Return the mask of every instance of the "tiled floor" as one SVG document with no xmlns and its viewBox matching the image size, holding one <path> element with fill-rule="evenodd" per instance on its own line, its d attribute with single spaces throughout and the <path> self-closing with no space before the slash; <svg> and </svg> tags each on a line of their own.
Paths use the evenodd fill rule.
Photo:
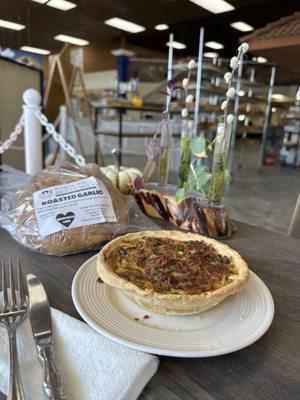
<svg viewBox="0 0 300 400">
<path fill-rule="evenodd" d="M 235 167 L 233 171 L 233 180 L 230 186 L 226 191 L 224 198 L 224 203 L 228 205 L 231 214 L 233 218 L 247 223 L 286 234 L 300 189 L 300 169 L 296 170 L 288 167 L 270 166 L 266 166 L 258 173 L 258 145 L 247 146 L 245 157 L 245 162 L 243 167 L 240 171 Z"/>
</svg>

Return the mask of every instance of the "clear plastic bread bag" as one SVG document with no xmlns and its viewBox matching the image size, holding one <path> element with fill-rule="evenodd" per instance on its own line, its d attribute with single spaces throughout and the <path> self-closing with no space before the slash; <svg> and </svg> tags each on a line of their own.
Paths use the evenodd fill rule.
<svg viewBox="0 0 300 400">
<path fill-rule="evenodd" d="M 27 175 L 9 167 L 0 172 L 0 198 L 1 202 L 0 215 L 0 226 L 8 231 L 18 242 L 31 249 L 45 254 L 56 255 L 67 255 L 92 250 L 97 250 L 101 244 L 108 241 L 117 236 L 132 232 L 159 228 L 156 224 L 142 213 L 132 196 L 124 196 L 115 188 L 111 182 L 100 170 L 96 164 L 88 164 L 82 168 L 69 162 L 64 162 L 49 167 L 31 178 Z"/>
</svg>

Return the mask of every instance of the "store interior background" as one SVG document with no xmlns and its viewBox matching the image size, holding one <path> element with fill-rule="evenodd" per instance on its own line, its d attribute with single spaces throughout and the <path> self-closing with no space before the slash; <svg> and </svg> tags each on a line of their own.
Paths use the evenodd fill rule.
<svg viewBox="0 0 300 400">
<path fill-rule="evenodd" d="M 53 39 L 55 35 L 62 33 L 88 40 L 90 45 L 83 46 L 81 55 L 85 82 L 90 100 L 104 104 L 115 89 L 118 76 L 116 58 L 111 51 L 122 48 L 134 53 L 130 56 L 128 82 L 137 77 L 137 92 L 144 100 L 144 105 L 162 105 L 164 100 L 156 94 L 165 81 L 167 69 L 167 42 L 171 31 L 179 42 L 186 44 L 186 48 L 181 50 L 174 49 L 175 62 L 180 63 L 196 56 L 200 26 L 205 28 L 205 42 L 214 41 L 224 44 L 224 48 L 217 50 L 219 58 L 204 57 L 204 65 L 219 65 L 218 60 L 225 60 L 234 55 L 240 38 L 252 32 L 241 32 L 231 27 L 230 23 L 241 20 L 258 29 L 283 17 L 292 15 L 300 9 L 299 1 L 243 0 L 229 1 L 236 8 L 228 13 L 213 14 L 187 0 L 136 1 L 90 0 L 73 1 L 78 7 L 65 12 L 30 0 L 9 0 L 0 3 L 1 19 L 15 21 L 26 25 L 25 29 L 17 31 L 0 28 L 0 123 L 1 141 L 5 140 L 16 124 L 22 109 L 22 94 L 29 86 L 42 91 L 49 75 L 49 57 L 17 51 L 24 45 L 47 49 L 53 54 L 61 51 L 63 43 Z M 254 63 L 258 85 L 252 88 L 257 101 L 251 107 L 251 129 L 243 140 L 243 119 L 239 120 L 232 169 L 232 181 L 225 194 L 224 203 L 229 207 L 231 218 L 286 234 L 299 192 L 299 166 L 300 162 L 299 137 L 299 121 L 289 121 L 285 118 L 293 106 L 300 81 L 299 43 L 294 58 L 287 57 L 284 49 L 250 52 L 247 61 L 251 62 L 253 57 L 264 57 L 267 61 Z M 142 130 L 154 133 L 155 125 L 161 117 L 160 113 L 127 111 L 125 118 L 129 130 L 140 131 L 141 137 L 125 137 L 123 141 L 123 165 L 143 168 L 145 164 L 145 147 L 151 135 L 143 137 Z M 206 89 L 202 93 L 205 116 L 202 129 L 212 129 L 210 123 L 211 114 L 217 114 L 221 101 L 220 95 L 215 105 L 213 96 L 220 94 L 215 85 L 216 74 L 204 73 L 203 80 Z M 93 162 L 94 144 L 93 133 L 86 118 L 81 116 L 81 91 L 80 82 L 76 82 L 72 100 L 77 113 L 77 119 L 87 156 Z M 268 94 L 271 68 L 276 65 L 276 76 L 270 115 L 267 152 L 263 167 L 259 168 L 261 141 Z M 64 97 L 59 78 L 56 73 L 45 113 L 50 121 L 55 121 L 60 105 L 64 103 Z M 135 34 L 129 34 L 108 26 L 102 22 L 112 17 L 118 17 L 135 22 L 145 27 L 145 31 Z M 106 163 L 114 163 L 110 151 L 118 144 L 117 137 L 100 134 L 99 139 Z M 117 113 L 111 109 L 99 115 L 99 124 L 105 129 L 116 131 L 118 127 Z M 23 152 L 11 151 L 5 154 L 2 161 L 16 168 L 24 169 Z M 67 79 L 71 78 L 70 56 L 74 46 L 70 46 L 64 53 L 62 59 Z M 176 183 L 176 161 L 178 157 L 178 140 L 174 140 L 174 153 L 171 168 L 171 180 Z M 76 145 L 72 124 L 68 124 L 68 139 Z M 290 124 L 295 125 L 296 139 L 286 135 Z M 168 24 L 169 28 L 159 32 L 153 27 L 162 23 Z M 283 153 L 284 141 L 297 141 L 297 146 L 286 147 Z M 299 153 L 298 160 L 293 164 L 295 157 L 285 154 L 292 151 Z M 243 80 L 248 79 L 250 65 L 244 69 Z M 54 150 L 53 144 L 47 144 L 44 149 L 50 153 Z M 24 139 L 20 138 L 15 145 L 21 147 Z M 247 95 L 247 87 L 242 85 L 243 96 Z M 205 47 L 204 52 L 216 51 Z M 220 61 L 221 68 L 227 63 Z M 243 114 L 242 106 L 238 114 Z"/>
</svg>

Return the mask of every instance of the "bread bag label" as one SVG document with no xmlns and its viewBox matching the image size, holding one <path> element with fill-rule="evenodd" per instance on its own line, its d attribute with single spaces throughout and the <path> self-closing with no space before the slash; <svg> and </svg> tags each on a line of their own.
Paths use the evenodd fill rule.
<svg viewBox="0 0 300 400">
<path fill-rule="evenodd" d="M 80 227 L 107 222 L 117 222 L 111 198 L 107 189 L 104 184 L 92 177 L 78 181 L 50 187 L 33 193 L 35 212 L 41 236 L 45 236 L 67 229 L 71 229 L 76 227 Z"/>
</svg>

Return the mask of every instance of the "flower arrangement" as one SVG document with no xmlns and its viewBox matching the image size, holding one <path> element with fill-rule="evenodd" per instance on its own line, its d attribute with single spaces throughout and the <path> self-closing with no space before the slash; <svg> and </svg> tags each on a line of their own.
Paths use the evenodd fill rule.
<svg viewBox="0 0 300 400">
<path fill-rule="evenodd" d="M 230 64 L 231 71 L 225 73 L 224 79 L 227 84 L 226 98 L 221 105 L 221 109 L 224 113 L 221 122 L 218 127 L 215 139 L 211 142 L 207 142 L 203 135 L 191 139 L 189 144 L 191 153 L 190 170 L 187 181 L 181 182 L 176 193 L 176 198 L 178 202 L 183 200 L 186 196 L 188 190 L 193 189 L 201 193 L 206 200 L 211 204 L 220 205 L 222 197 L 224 186 L 229 184 L 230 180 L 230 173 L 227 167 L 227 162 L 230 142 L 231 130 L 234 117 L 229 112 L 230 101 L 236 96 L 236 90 L 233 84 L 233 79 L 243 56 L 247 52 L 249 47 L 247 43 L 243 43 L 238 49 L 237 56 L 232 57 Z M 207 157 L 207 151 L 212 151 L 213 148 L 213 159 L 211 169 L 201 161 Z"/>
<path fill-rule="evenodd" d="M 230 172 L 227 167 L 227 163 L 231 137 L 232 125 L 234 119 L 233 115 L 228 113 L 229 105 L 230 101 L 236 96 L 236 90 L 233 84 L 233 78 L 245 53 L 248 51 L 249 47 L 248 43 L 244 43 L 239 46 L 237 53 L 237 56 L 231 57 L 230 64 L 231 71 L 224 74 L 224 79 L 228 86 L 226 94 L 226 99 L 221 103 L 221 108 L 224 112 L 223 121 L 218 127 L 215 142 L 213 157 L 209 190 L 208 195 L 208 200 L 210 204 L 220 205 L 222 198 L 224 186 L 230 184 Z"/>
<path fill-rule="evenodd" d="M 187 66 L 188 70 L 188 76 L 182 80 L 182 88 L 185 93 L 185 107 L 181 110 L 182 120 L 182 124 L 180 144 L 180 156 L 179 175 L 179 179 L 178 190 L 185 191 L 188 189 L 188 180 L 190 165 L 190 160 L 191 154 L 190 145 L 192 138 L 193 121 L 188 119 L 188 108 L 190 104 L 194 101 L 193 95 L 188 93 L 188 88 L 191 76 L 192 70 L 196 68 L 196 63 L 193 59 L 188 62 Z"/>
<path fill-rule="evenodd" d="M 194 165 L 197 160 L 206 157 L 206 141 L 203 135 L 199 137 L 192 137 L 193 124 L 193 120 L 187 120 L 188 116 L 188 106 L 194 101 L 193 95 L 188 93 L 188 86 L 190 81 L 192 70 L 196 68 L 196 64 L 195 60 L 190 60 L 187 65 L 188 75 L 182 82 L 182 86 L 185 91 L 185 106 L 182 110 L 181 114 L 183 119 L 182 130 L 180 144 L 180 154 L 179 177 L 179 182 L 176 194 L 177 201 L 180 201 L 184 199 L 187 193 L 190 188 L 197 188 L 198 191 L 202 191 L 200 186 L 198 181 L 197 183 L 194 178 L 196 173 L 198 173 L 198 168 L 195 169 Z M 190 160 L 193 155 L 192 161 Z M 192 174 L 189 174 L 191 170 Z"/>
<path fill-rule="evenodd" d="M 169 160 L 172 138 L 172 132 L 170 124 L 170 113 L 169 109 L 170 101 L 173 95 L 174 91 L 182 87 L 174 80 L 168 81 L 166 90 L 161 90 L 156 93 L 159 95 L 164 95 L 167 97 L 166 108 L 164 112 L 164 116 L 157 128 L 153 137 L 146 146 L 146 150 L 147 162 L 143 172 L 143 178 L 137 177 L 134 183 L 134 188 L 139 191 L 149 180 L 153 174 L 155 169 L 157 156 L 159 155 L 158 180 L 161 185 L 165 185 L 167 183 L 169 170 Z M 160 144 L 158 142 L 158 136 L 161 135 Z"/>
<path fill-rule="evenodd" d="M 235 75 L 242 59 L 249 47 L 247 43 L 243 43 L 237 50 L 237 56 L 232 57 L 230 61 L 230 71 L 225 73 L 224 78 L 227 85 L 226 96 L 220 107 L 223 112 L 222 122 L 218 126 L 215 138 L 210 142 L 202 135 L 192 137 L 193 121 L 188 119 L 189 114 L 188 107 L 193 101 L 193 95 L 189 93 L 189 84 L 192 71 L 196 66 L 195 60 L 191 60 L 187 65 L 188 71 L 187 77 L 183 79 L 181 86 L 174 80 L 168 81 L 167 92 L 159 92 L 171 98 L 175 90 L 179 89 L 185 91 L 185 105 L 181 112 L 183 123 L 180 145 L 179 183 L 176 193 L 176 199 L 178 203 L 186 197 L 189 190 L 195 190 L 200 193 L 207 202 L 212 205 L 220 205 L 221 203 L 224 186 L 228 185 L 230 181 L 230 172 L 227 167 L 228 155 L 231 137 L 232 124 L 234 119 L 233 115 L 229 113 L 230 103 L 236 96 L 236 89 L 233 84 Z M 167 105 L 164 112 L 165 116 L 161 122 L 157 131 L 147 146 L 146 152 L 148 159 L 144 172 L 144 180 L 135 182 L 135 188 L 140 189 L 143 183 L 146 183 L 154 171 L 155 163 L 155 159 L 160 153 L 159 164 L 159 175 L 158 184 L 165 186 L 168 180 L 170 152 L 172 136 L 172 130 L 170 126 L 170 120 L 169 101 L 167 101 Z M 208 152 L 213 152 L 211 169 L 204 161 L 207 157 Z M 161 136 L 160 147 L 157 142 L 157 137 L 160 132 Z"/>
<path fill-rule="evenodd" d="M 167 88 L 166 92 L 160 91 L 159 93 L 166 95 L 167 99 L 166 104 L 166 108 L 164 112 L 164 117 L 161 122 L 159 126 L 159 132 L 161 137 L 160 142 L 159 160 L 158 175 L 158 185 L 162 186 L 166 186 L 168 182 L 169 171 L 170 157 L 172 143 L 173 129 L 172 124 L 170 120 L 170 111 L 169 109 L 171 100 L 174 93 L 177 89 L 183 89 L 175 80 L 169 80 L 167 84 Z"/>
</svg>

